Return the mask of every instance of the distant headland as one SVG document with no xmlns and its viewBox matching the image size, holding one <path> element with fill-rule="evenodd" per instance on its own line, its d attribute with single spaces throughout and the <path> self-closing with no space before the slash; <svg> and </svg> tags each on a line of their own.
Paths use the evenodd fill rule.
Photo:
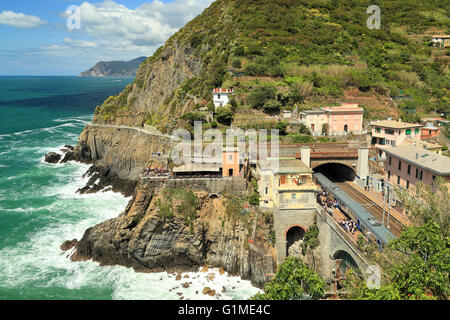
<svg viewBox="0 0 450 320">
<path fill-rule="evenodd" d="M 80 73 L 79 76 L 84 77 L 134 77 L 141 63 L 147 59 L 147 57 L 141 57 L 128 61 L 117 61 L 99 62 L 93 67 L 86 71 Z"/>
</svg>

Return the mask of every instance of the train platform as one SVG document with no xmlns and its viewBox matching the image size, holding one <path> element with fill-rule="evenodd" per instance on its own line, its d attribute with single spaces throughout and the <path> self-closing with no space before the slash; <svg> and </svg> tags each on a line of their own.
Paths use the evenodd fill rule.
<svg viewBox="0 0 450 320">
<path fill-rule="evenodd" d="M 332 207 L 332 213 L 333 213 L 332 217 L 347 234 L 354 242 L 356 244 L 357 244 L 359 235 L 363 235 L 359 230 L 355 230 L 353 234 L 349 231 L 345 230 L 341 223 L 346 220 L 348 220 L 348 218 L 340 209 Z M 321 205 L 325 211 L 329 216 L 328 210 L 330 209 Z M 322 200 L 326 203 L 327 197 L 323 196 L 320 196 Z"/>
<path fill-rule="evenodd" d="M 383 208 L 383 197 L 381 193 L 376 191 L 377 190 L 366 191 L 354 182 L 348 182 L 348 186 L 349 185 L 365 196 L 373 202 L 382 208 Z M 401 212 L 398 208 L 392 207 L 390 212 L 391 216 L 392 216 L 406 226 L 410 226 L 411 222 L 408 216 L 407 216 Z M 387 202 L 385 206 L 387 212 L 388 208 Z"/>
</svg>

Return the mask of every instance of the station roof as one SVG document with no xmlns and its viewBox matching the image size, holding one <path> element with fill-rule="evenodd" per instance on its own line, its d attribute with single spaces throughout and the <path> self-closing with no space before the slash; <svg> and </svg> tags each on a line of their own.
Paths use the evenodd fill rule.
<svg viewBox="0 0 450 320">
<path fill-rule="evenodd" d="M 282 158 L 278 159 L 270 159 L 262 160 L 258 161 L 258 165 L 263 169 L 273 170 L 275 174 L 280 173 L 285 173 L 300 174 L 302 173 L 307 174 L 311 174 L 313 171 L 300 160 L 292 158 Z M 274 161 L 278 160 L 278 168 L 274 166 Z"/>
</svg>

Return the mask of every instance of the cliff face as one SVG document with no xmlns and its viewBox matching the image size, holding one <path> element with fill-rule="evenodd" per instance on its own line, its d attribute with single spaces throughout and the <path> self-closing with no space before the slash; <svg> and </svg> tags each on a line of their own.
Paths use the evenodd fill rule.
<svg viewBox="0 0 450 320">
<path fill-rule="evenodd" d="M 177 271 L 196 270 L 199 266 L 206 265 L 223 268 L 233 274 L 239 274 L 244 278 L 252 280 L 255 285 L 262 285 L 267 279 L 266 273 L 274 273 L 274 254 L 266 254 L 274 251 L 269 243 L 259 242 L 259 246 L 265 248 L 266 255 L 261 255 L 251 249 L 248 242 L 252 233 L 253 220 L 257 217 L 249 213 L 248 217 L 235 219 L 228 217 L 224 199 L 209 199 L 207 192 L 196 192 L 197 206 L 189 219 L 181 209 L 184 204 L 174 199 L 173 216 L 167 215 L 163 200 L 168 197 L 165 189 L 155 190 L 147 187 L 142 183 L 137 186 L 135 195 L 123 213 L 116 218 L 104 222 L 87 230 L 77 245 L 71 259 L 75 261 L 91 259 L 105 265 L 120 265 L 132 267 L 137 271 L 145 272 L 154 271 Z M 270 226 L 266 226 L 262 217 L 260 217 L 258 232 L 268 232 Z M 177 195 L 175 199 L 183 196 Z"/>
<path fill-rule="evenodd" d="M 80 73 L 79 77 L 130 77 L 135 76 L 140 64 L 147 59 L 145 57 L 140 57 L 133 60 L 125 62 L 126 61 L 118 61 L 98 62 L 95 66 L 84 72 Z"/>
</svg>

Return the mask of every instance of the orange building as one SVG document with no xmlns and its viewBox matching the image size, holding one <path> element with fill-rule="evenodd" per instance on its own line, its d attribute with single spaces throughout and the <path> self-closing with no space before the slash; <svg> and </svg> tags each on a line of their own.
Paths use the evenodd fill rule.
<svg viewBox="0 0 450 320">
<path fill-rule="evenodd" d="M 240 156 L 239 148 L 235 147 L 225 147 L 223 148 L 223 152 L 222 173 L 223 177 L 228 177 L 239 176 L 241 171 Z"/>
<path fill-rule="evenodd" d="M 422 132 L 421 137 L 424 138 L 428 138 L 435 137 L 439 136 L 440 130 L 437 126 L 436 128 L 432 123 L 427 123 L 425 127 L 422 128 Z"/>
</svg>

